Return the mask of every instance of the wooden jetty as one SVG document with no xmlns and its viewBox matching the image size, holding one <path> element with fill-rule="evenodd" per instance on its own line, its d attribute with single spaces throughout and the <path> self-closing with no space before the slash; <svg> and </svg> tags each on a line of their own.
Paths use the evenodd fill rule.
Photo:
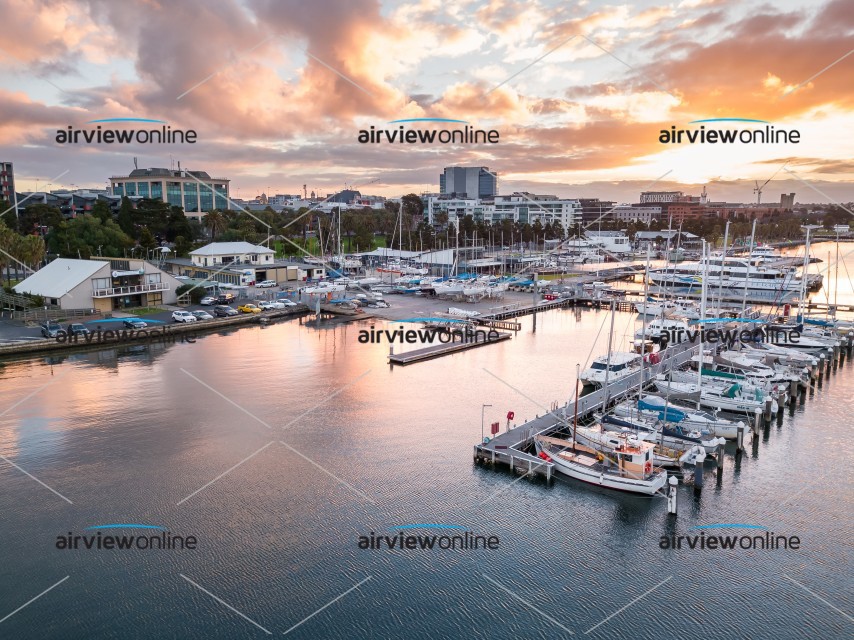
<svg viewBox="0 0 854 640">
<path fill-rule="evenodd" d="M 441 356 L 507 340 L 511 338 L 511 334 L 493 332 L 493 337 L 480 339 L 476 335 L 473 339 L 463 342 L 452 342 L 429 346 L 397 354 L 393 354 L 393 345 L 389 356 L 389 364 L 405 365 L 423 361 Z"/>
</svg>

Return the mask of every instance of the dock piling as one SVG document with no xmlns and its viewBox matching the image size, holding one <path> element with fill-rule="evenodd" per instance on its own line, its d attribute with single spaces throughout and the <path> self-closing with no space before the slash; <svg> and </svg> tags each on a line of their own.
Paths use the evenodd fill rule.
<svg viewBox="0 0 854 640">
<path fill-rule="evenodd" d="M 763 417 L 761 409 L 757 407 L 754 410 L 754 414 L 753 429 L 755 434 L 759 434 L 761 430 L 762 426 Z"/>
<path fill-rule="evenodd" d="M 677 515 L 677 491 L 678 479 L 672 475 L 668 479 L 669 489 L 667 501 L 668 514 Z"/>
<path fill-rule="evenodd" d="M 694 481 L 695 487 L 702 488 L 704 481 L 704 475 L 703 477 L 704 468 L 703 467 L 706 455 L 703 451 L 696 456 L 695 465 L 695 474 Z"/>
<path fill-rule="evenodd" d="M 736 451 L 737 455 L 741 455 L 740 454 L 744 448 L 744 426 L 740 424 L 737 428 L 737 446 Z"/>
</svg>

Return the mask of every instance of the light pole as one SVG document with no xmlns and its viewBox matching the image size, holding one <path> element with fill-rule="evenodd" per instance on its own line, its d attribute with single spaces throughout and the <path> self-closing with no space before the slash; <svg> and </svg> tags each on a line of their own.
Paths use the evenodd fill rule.
<svg viewBox="0 0 854 640">
<path fill-rule="evenodd" d="M 481 423 L 482 429 L 482 436 L 481 441 L 483 444 L 484 440 L 484 420 L 485 408 L 494 406 L 490 404 L 483 404 L 482 407 L 482 419 Z"/>
</svg>

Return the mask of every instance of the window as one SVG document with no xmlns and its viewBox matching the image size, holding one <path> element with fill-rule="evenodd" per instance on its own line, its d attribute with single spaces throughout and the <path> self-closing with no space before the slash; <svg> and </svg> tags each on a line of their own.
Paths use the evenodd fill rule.
<svg viewBox="0 0 854 640">
<path fill-rule="evenodd" d="M 181 183 L 177 182 L 167 182 L 167 202 L 173 206 L 182 206 Z"/>
<path fill-rule="evenodd" d="M 137 189 L 138 195 L 148 198 L 149 196 L 149 186 L 147 182 L 137 182 Z"/>
<path fill-rule="evenodd" d="M 199 210 L 204 211 L 209 211 L 213 209 L 213 193 L 210 185 L 206 184 L 199 185 L 200 197 L 200 201 Z"/>
<path fill-rule="evenodd" d="M 199 210 L 198 184 L 194 183 L 183 183 L 184 199 L 184 208 L 186 212 L 194 212 Z"/>
<path fill-rule="evenodd" d="M 145 274 L 145 280 L 147 284 L 156 284 L 161 282 L 161 273 L 151 273 L 149 274 Z"/>
<path fill-rule="evenodd" d="M 150 196 L 153 199 L 162 200 L 163 195 L 162 188 L 162 182 L 151 182 Z"/>
<path fill-rule="evenodd" d="M 95 278 L 91 280 L 93 284 L 93 289 L 97 290 L 100 289 L 106 289 L 111 288 L 111 278 Z"/>
</svg>

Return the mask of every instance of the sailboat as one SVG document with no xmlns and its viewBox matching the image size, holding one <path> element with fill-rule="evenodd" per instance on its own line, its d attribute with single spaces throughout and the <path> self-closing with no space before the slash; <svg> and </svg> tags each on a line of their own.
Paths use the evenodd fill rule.
<svg viewBox="0 0 854 640">
<path fill-rule="evenodd" d="M 653 444 L 626 437 L 622 438 L 622 442 L 610 452 L 605 454 L 585 445 L 562 439 L 549 436 L 537 435 L 534 440 L 539 457 L 554 464 L 557 471 L 567 476 L 593 485 L 645 495 L 653 495 L 661 491 L 667 481 L 667 471 L 653 466 Z M 583 431 L 584 427 L 576 427 L 577 434 Z"/>
</svg>

